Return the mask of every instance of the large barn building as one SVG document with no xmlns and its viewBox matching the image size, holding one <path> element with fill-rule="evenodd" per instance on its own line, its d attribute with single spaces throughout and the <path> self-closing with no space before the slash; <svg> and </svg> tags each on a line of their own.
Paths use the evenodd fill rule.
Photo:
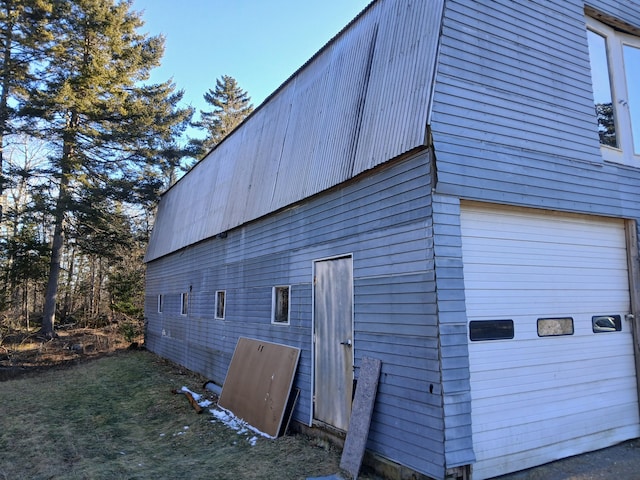
<svg viewBox="0 0 640 480">
<path fill-rule="evenodd" d="M 363 356 L 383 361 L 367 448 L 373 455 L 434 479 L 465 475 L 480 480 L 640 437 L 638 386 L 639 263 L 637 238 L 640 215 L 640 1 L 628 0 L 376 0 L 359 15 L 264 102 L 248 119 L 162 196 L 147 255 L 147 348 L 223 384 L 238 337 L 249 337 L 302 349 L 294 383 L 301 393 L 292 418 L 299 424 L 341 432 L 348 426 L 354 384 Z"/>
</svg>

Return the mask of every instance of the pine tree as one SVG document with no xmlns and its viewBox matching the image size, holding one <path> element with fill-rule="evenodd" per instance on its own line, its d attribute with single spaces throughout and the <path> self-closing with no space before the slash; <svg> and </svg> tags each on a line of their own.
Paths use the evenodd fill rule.
<svg viewBox="0 0 640 480">
<path fill-rule="evenodd" d="M 19 132 L 15 120 L 16 112 L 12 101 L 16 100 L 28 87 L 29 83 L 33 81 L 36 73 L 33 67 L 44 57 L 49 43 L 52 38 L 51 33 L 47 27 L 47 23 L 51 10 L 51 2 L 44 0 L 0 0 L 0 197 L 4 194 L 5 183 L 4 170 L 4 156 L 5 136 Z M 2 204 L 0 204 L 0 221 L 2 218 Z"/>
<path fill-rule="evenodd" d="M 248 93 L 239 87 L 236 80 L 230 76 L 224 75 L 217 80 L 215 89 L 210 89 L 203 96 L 204 100 L 214 108 L 210 111 L 200 110 L 200 121 L 192 123 L 194 127 L 205 129 L 207 135 L 205 139 L 196 139 L 191 141 L 199 156 L 206 153 L 218 144 L 238 126 L 253 110 Z"/>
<path fill-rule="evenodd" d="M 138 13 L 130 11 L 131 0 L 65 0 L 55 3 L 53 31 L 54 41 L 50 55 L 44 66 L 48 74 L 30 90 L 21 106 L 21 114 L 30 121 L 33 133 L 47 138 L 53 145 L 52 172 L 57 181 L 57 195 L 53 214 L 54 224 L 49 277 L 45 298 L 42 332 L 53 337 L 59 276 L 68 220 L 100 223 L 100 206 L 110 199 L 117 201 L 132 201 L 137 196 L 149 194 L 150 172 L 158 173 L 154 165 L 162 146 L 172 141 L 177 131 L 184 130 L 191 116 L 191 110 L 177 108 L 183 93 L 175 92 L 173 84 L 144 85 L 152 68 L 159 65 L 163 51 L 163 38 L 149 37 L 136 32 L 143 24 Z M 99 199 L 92 204 L 86 202 L 87 196 Z"/>
</svg>

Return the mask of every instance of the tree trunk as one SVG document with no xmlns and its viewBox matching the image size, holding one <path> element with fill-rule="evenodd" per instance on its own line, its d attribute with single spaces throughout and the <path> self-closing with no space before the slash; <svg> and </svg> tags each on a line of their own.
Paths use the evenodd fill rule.
<svg viewBox="0 0 640 480">
<path fill-rule="evenodd" d="M 61 180 L 60 192 L 56 208 L 54 236 L 52 245 L 49 276 L 45 296 L 45 301 L 41 332 L 48 338 L 54 338 L 54 327 L 58 288 L 58 282 L 60 274 L 62 251 L 64 243 L 64 224 L 65 210 L 64 206 L 66 203 L 63 199 L 66 194 L 67 181 Z"/>
<path fill-rule="evenodd" d="M 51 253 L 50 268 L 46 292 L 41 332 L 48 338 L 53 338 L 58 289 L 58 283 L 60 275 L 63 248 L 64 244 L 64 227 L 66 211 L 69 205 L 69 184 L 75 152 L 74 148 L 79 117 L 76 112 L 71 112 L 63 136 L 63 153 L 61 161 L 60 181 L 58 197 L 55 210 L 55 222 Z"/>
<path fill-rule="evenodd" d="M 73 286 L 73 282 L 75 271 L 75 248 L 71 247 L 71 251 L 69 257 L 66 283 L 65 296 L 63 304 L 63 309 L 62 313 L 64 317 L 67 317 L 69 313 L 73 310 L 72 295 L 74 295 Z"/>
</svg>

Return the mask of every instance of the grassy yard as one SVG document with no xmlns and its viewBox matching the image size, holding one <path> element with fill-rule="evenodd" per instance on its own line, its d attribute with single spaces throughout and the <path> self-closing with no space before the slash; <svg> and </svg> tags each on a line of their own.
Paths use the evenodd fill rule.
<svg viewBox="0 0 640 480">
<path fill-rule="evenodd" d="M 66 368 L 51 369 L 26 378 L 19 378 L 0 383 L 0 479 L 254 479 L 303 479 L 307 477 L 329 475 L 339 471 L 340 451 L 324 442 L 297 435 L 289 435 L 274 440 L 261 437 L 252 443 L 253 433 L 240 434 L 219 421 L 206 408 L 201 415 L 196 414 L 183 395 L 173 395 L 170 390 L 185 387 L 202 394 L 203 379 L 146 351 L 121 351 L 115 354 Z"/>
</svg>

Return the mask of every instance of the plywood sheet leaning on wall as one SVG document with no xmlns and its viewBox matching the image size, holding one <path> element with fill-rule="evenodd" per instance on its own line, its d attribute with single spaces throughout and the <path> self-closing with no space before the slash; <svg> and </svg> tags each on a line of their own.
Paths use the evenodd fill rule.
<svg viewBox="0 0 640 480">
<path fill-rule="evenodd" d="M 284 416 L 300 354 L 299 348 L 259 340 L 240 337 L 236 346 L 225 380 L 218 404 L 262 432 L 273 437 L 278 437 Z"/>
</svg>

